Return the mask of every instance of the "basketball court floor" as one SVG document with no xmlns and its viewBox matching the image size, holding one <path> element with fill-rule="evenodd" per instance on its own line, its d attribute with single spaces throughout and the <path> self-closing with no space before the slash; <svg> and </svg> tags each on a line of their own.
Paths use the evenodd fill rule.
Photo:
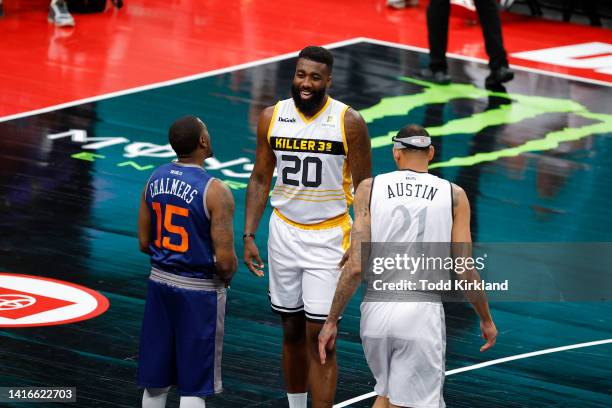
<svg viewBox="0 0 612 408">
<path fill-rule="evenodd" d="M 331 95 L 358 110 L 369 125 L 375 174 L 393 170 L 390 137 L 406 123 L 424 124 L 432 135 L 437 152 L 431 171 L 464 187 L 471 202 L 473 240 L 483 243 L 509 243 L 525 247 L 532 243 L 574 243 L 599 243 L 604 258 L 611 237 L 612 163 L 612 35 L 610 31 L 507 14 L 503 16 L 505 40 L 516 77 L 504 90 L 486 91 L 482 85 L 488 72 L 479 27 L 458 17 L 452 17 L 449 63 L 452 84 L 440 86 L 419 78 L 419 70 L 427 65 L 425 6 L 399 11 L 387 10 L 383 1 L 339 2 L 189 1 L 127 0 L 124 9 L 96 15 L 77 15 L 73 31 L 46 26 L 44 1 L 26 0 L 5 4 L 6 15 L 0 22 L 0 231 L 0 272 L 58 279 L 97 291 L 110 301 L 108 310 L 90 320 L 40 327 L 11 327 L 17 316 L 0 308 L 0 387 L 33 386 L 76 386 L 78 407 L 136 407 L 142 397 L 135 383 L 139 335 L 148 271 L 148 258 L 137 250 L 136 225 L 139 195 L 152 169 L 173 158 L 167 144 L 167 127 L 185 113 L 198 115 L 208 124 L 216 158 L 207 162 L 208 171 L 229 183 L 236 201 L 235 231 L 242 233 L 246 185 L 254 159 L 256 120 L 262 109 L 288 96 L 297 51 L 309 44 L 328 45 L 336 57 Z M 580 265 L 604 265 L 589 275 L 589 285 L 600 288 L 598 296 L 569 299 L 492 303 L 492 312 L 500 333 L 495 347 L 483 355 L 477 317 L 465 304 L 446 304 L 448 348 L 445 398 L 449 407 L 612 407 L 612 269 L 588 256 L 570 260 L 559 251 L 555 259 Z M 223 364 L 224 393 L 206 400 L 209 407 L 286 407 L 286 401 L 279 361 L 281 330 L 278 317 L 269 311 L 266 277 L 258 280 L 241 265 L 229 292 Z M 374 382 L 364 359 L 359 337 L 359 299 L 356 295 L 345 314 L 338 343 L 339 375 L 336 407 L 371 407 Z M 567 268 L 539 264 L 552 279 L 534 279 L 534 285 L 565 281 Z M 256 237 L 264 258 L 268 209 Z M 0 406 L 28 407 L 32 404 L 10 402 Z M 168 406 L 178 407 L 177 397 L 171 394 Z M 242 255 L 242 240 L 236 239 L 237 254 Z M 9 293 L 0 280 L 0 298 Z M 37 406 L 63 406 L 43 402 Z"/>
</svg>

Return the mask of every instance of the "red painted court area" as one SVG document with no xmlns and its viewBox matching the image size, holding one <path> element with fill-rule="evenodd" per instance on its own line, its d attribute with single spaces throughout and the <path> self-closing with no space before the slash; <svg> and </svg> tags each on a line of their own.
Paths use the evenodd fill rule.
<svg viewBox="0 0 612 408">
<path fill-rule="evenodd" d="M 48 0 L 4 0 L 5 15 L 0 21 L 0 118 L 76 100 L 200 73 L 295 51 L 309 44 L 327 44 L 357 37 L 365 37 L 427 48 L 426 14 L 427 1 L 414 8 L 395 10 L 386 7 L 384 0 L 338 1 L 313 0 L 306 2 L 291 0 L 276 2 L 261 0 L 128 0 L 120 11 L 109 5 L 104 13 L 75 16 L 76 28 L 57 28 L 46 21 Z M 508 53 L 593 42 L 612 43 L 611 30 L 544 20 L 505 12 L 503 16 L 503 30 Z M 456 16 L 451 18 L 448 52 L 470 57 L 486 58 L 479 25 Z M 510 63 L 610 82 L 612 75 L 597 72 L 592 69 L 578 69 L 529 61 L 510 57 Z"/>
</svg>

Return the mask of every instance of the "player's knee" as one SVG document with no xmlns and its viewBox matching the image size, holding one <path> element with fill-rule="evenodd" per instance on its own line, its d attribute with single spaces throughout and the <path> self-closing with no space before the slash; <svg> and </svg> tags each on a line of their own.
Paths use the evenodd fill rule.
<svg viewBox="0 0 612 408">
<path fill-rule="evenodd" d="M 283 335 L 283 343 L 286 345 L 302 345 L 305 341 L 304 331 L 296 330 L 290 330 L 288 331 L 286 330 Z"/>
<path fill-rule="evenodd" d="M 283 343 L 286 345 L 302 345 L 305 341 L 305 322 L 303 316 L 299 315 L 294 316 L 283 316 Z"/>
</svg>

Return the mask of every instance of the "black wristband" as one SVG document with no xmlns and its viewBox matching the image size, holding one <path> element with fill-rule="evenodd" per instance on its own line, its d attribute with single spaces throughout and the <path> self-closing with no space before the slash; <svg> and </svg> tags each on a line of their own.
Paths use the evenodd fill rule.
<svg viewBox="0 0 612 408">
<path fill-rule="evenodd" d="M 244 234 L 243 235 L 243 240 L 249 237 L 253 237 L 251 238 L 255 239 L 255 234 L 253 233 L 246 233 Z"/>
</svg>

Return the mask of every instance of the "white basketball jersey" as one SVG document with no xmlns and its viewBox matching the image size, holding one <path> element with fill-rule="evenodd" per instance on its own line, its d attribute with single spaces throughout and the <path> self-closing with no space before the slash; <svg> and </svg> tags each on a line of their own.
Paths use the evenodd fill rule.
<svg viewBox="0 0 612 408">
<path fill-rule="evenodd" d="M 400 170 L 379 175 L 374 178 L 371 195 L 370 209 L 371 223 L 371 242 L 450 242 L 453 219 L 452 187 L 450 182 L 428 173 L 417 172 L 410 170 Z"/>
<path fill-rule="evenodd" d="M 347 214 L 348 207 L 352 202 L 352 183 L 347 160 L 348 147 L 344 129 L 344 117 L 348 106 L 328 96 L 327 102 L 317 114 L 310 118 L 305 118 L 295 105 L 293 99 L 286 99 L 276 104 L 268 132 L 268 141 L 276 156 L 277 176 L 276 183 L 271 195 L 271 204 L 282 217 L 298 224 L 317 224 Z"/>
</svg>

